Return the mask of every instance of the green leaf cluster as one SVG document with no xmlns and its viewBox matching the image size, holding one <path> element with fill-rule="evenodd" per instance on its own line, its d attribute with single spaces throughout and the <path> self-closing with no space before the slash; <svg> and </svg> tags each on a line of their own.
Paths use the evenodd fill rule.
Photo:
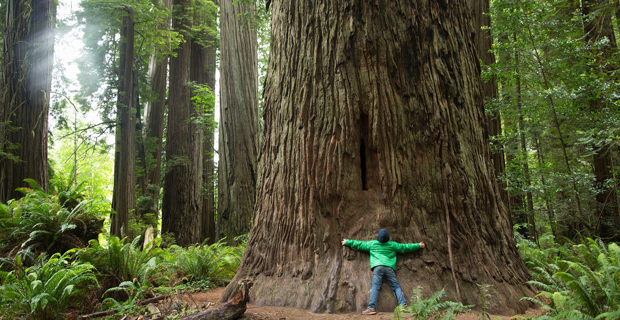
<svg viewBox="0 0 620 320">
<path fill-rule="evenodd" d="M 551 241 L 544 247 L 540 248 L 521 243 L 518 249 L 532 273 L 534 280 L 528 282 L 539 288 L 541 292 L 538 296 L 539 300 L 530 298 L 524 298 L 544 305 L 551 313 L 540 319 L 617 319 L 619 314 L 620 299 L 620 247 L 615 243 L 606 244 L 601 241 L 588 238 L 584 243 L 578 244 L 571 243 L 559 245 Z"/>
</svg>

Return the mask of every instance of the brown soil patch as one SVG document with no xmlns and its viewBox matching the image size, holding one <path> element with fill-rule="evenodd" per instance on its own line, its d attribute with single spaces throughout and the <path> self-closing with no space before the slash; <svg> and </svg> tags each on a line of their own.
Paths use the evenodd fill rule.
<svg viewBox="0 0 620 320">
<path fill-rule="evenodd" d="M 380 312 L 376 315 L 372 316 L 365 316 L 358 313 L 332 314 L 319 314 L 310 312 L 305 310 L 288 307 L 264 306 L 257 306 L 249 303 L 246 313 L 241 319 L 248 320 L 355 320 L 359 319 L 392 320 L 393 313 L 389 312 Z M 217 306 L 222 305 L 218 301 L 225 288 L 216 288 L 205 292 L 197 293 L 192 295 L 188 302 L 195 308 L 203 309 L 207 306 Z M 523 317 L 530 317 L 542 315 L 543 311 L 539 309 L 529 309 Z M 479 315 L 469 314 L 466 314 L 456 317 L 460 320 L 475 320 L 479 319 Z M 492 320 L 500 319 L 502 320 L 519 319 L 519 317 L 501 316 L 490 315 Z M 184 295 L 184 298 L 188 296 Z"/>
</svg>

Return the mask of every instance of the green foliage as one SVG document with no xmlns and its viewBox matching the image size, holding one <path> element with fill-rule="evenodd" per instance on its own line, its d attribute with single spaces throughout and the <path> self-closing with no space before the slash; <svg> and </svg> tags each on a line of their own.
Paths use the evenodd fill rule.
<svg viewBox="0 0 620 320">
<path fill-rule="evenodd" d="M 177 277 L 183 280 L 187 286 L 194 287 L 198 287 L 202 289 L 223 285 L 229 282 L 234 276 L 236 270 L 240 263 L 245 247 L 245 243 L 240 246 L 232 247 L 226 246 L 222 240 L 212 245 L 196 245 L 185 248 L 181 248 L 173 245 L 170 249 L 172 267 L 177 271 Z"/>
<path fill-rule="evenodd" d="M 14 262 L 13 271 L 7 272 L 0 272 L 0 310 L 7 318 L 53 319 L 63 318 L 62 315 L 76 298 L 83 295 L 87 288 L 98 285 L 91 265 L 71 260 L 71 252 L 63 255 L 57 254 L 52 255 L 50 259 L 46 259 L 44 255 L 39 256 L 35 265 L 26 269 L 20 258 L 16 258 Z"/>
<path fill-rule="evenodd" d="M 620 122 L 620 108 L 617 97 L 617 89 L 620 84 L 617 69 L 618 47 L 607 39 L 587 41 L 584 25 L 593 19 L 600 19 L 601 15 L 609 15 L 618 9 L 618 2 L 603 1 L 607 9 L 595 10 L 589 15 L 584 15 L 579 2 L 552 0 L 505 0 L 491 2 L 490 14 L 492 21 L 493 49 L 497 62 L 483 67 L 483 76 L 486 81 L 495 81 L 499 84 L 500 96 L 487 102 L 487 111 L 500 111 L 503 133 L 493 138 L 502 147 L 508 161 L 503 179 L 509 186 L 508 191 L 513 199 L 523 198 L 512 205 L 516 213 L 526 212 L 539 222 L 538 233 L 547 232 L 539 226 L 541 222 L 561 234 L 573 239 L 580 233 L 590 237 L 596 234 L 599 220 L 591 217 L 602 210 L 595 196 L 617 184 L 618 178 L 609 179 L 601 185 L 596 179 L 592 164 L 592 155 L 604 151 L 601 147 L 617 144 L 618 129 Z M 531 208 L 526 205 L 527 200 L 532 202 Z"/>
<path fill-rule="evenodd" d="M 398 306 L 395 310 L 394 319 L 404 319 L 404 313 L 410 313 L 413 319 L 439 319 L 446 320 L 455 319 L 456 315 L 463 313 L 473 306 L 469 305 L 466 306 L 459 302 L 447 301 L 442 301 L 446 294 L 443 289 L 432 294 L 432 296 L 426 299 L 423 298 L 423 288 L 419 285 L 413 292 L 411 299 L 411 304 L 405 310 L 402 306 Z"/>
<path fill-rule="evenodd" d="M 21 251 L 31 252 L 38 254 L 43 252 L 52 253 L 63 253 L 73 248 L 84 247 L 89 239 L 98 235 L 102 227 L 102 220 L 97 219 L 99 207 L 92 201 L 83 201 L 70 210 L 60 204 L 58 198 L 52 195 L 48 195 L 39 188 L 34 181 L 29 181 L 32 189 L 24 188 L 20 190 L 25 194 L 21 199 L 9 201 L 8 206 L 4 206 L 0 218 L 0 252 L 13 256 Z"/>
<path fill-rule="evenodd" d="M 549 241 L 546 246 L 541 248 L 520 244 L 519 249 L 524 260 L 532 272 L 534 280 L 528 282 L 538 287 L 541 292 L 538 296 L 546 303 L 545 308 L 550 310 L 550 319 L 612 319 L 617 316 L 620 305 L 620 289 L 618 284 L 620 280 L 620 247 L 615 243 L 606 244 L 599 240 L 586 239 L 585 243 L 558 245 Z M 532 301 L 539 301 L 534 299 L 528 298 Z"/>
<path fill-rule="evenodd" d="M 89 247 L 78 252 L 78 256 L 79 260 L 85 263 L 89 263 L 96 267 L 101 277 L 101 281 L 104 291 L 110 288 L 118 287 L 125 282 L 135 282 L 136 287 L 140 288 L 144 285 L 151 286 L 165 282 L 167 279 L 164 274 L 156 272 L 161 262 L 165 260 L 166 253 L 159 247 L 156 241 L 150 250 L 141 250 L 139 244 L 140 240 L 138 236 L 130 243 L 126 243 L 124 239 L 120 239 L 114 236 L 106 236 L 107 246 L 101 245 L 99 241 L 91 239 Z"/>
</svg>

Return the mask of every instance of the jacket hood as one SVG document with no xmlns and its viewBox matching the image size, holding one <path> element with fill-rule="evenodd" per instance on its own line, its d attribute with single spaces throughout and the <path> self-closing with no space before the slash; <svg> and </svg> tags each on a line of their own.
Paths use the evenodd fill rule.
<svg viewBox="0 0 620 320">
<path fill-rule="evenodd" d="M 378 233 L 377 240 L 381 243 L 385 243 L 389 241 L 389 233 L 384 229 L 380 229 Z"/>
</svg>

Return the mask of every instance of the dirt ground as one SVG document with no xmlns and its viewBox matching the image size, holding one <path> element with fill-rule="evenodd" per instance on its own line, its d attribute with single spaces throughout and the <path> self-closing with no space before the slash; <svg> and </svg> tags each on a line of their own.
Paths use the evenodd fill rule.
<svg viewBox="0 0 620 320">
<path fill-rule="evenodd" d="M 306 310 L 297 309 L 289 307 L 259 306 L 249 304 L 246 312 L 241 319 L 246 320 L 349 320 L 364 319 L 385 320 L 392 319 L 393 312 L 380 312 L 376 315 L 372 316 L 367 316 L 356 313 L 334 314 L 319 314 L 310 312 Z M 192 295 L 188 302 L 196 308 L 203 308 L 211 304 L 216 306 L 224 288 L 216 288 L 207 292 L 197 293 Z M 542 311 L 538 309 L 529 309 L 524 316 L 531 317 L 541 315 Z M 460 320 L 475 320 L 480 318 L 476 315 L 470 314 L 466 314 L 456 317 Z M 499 319 L 503 320 L 518 319 L 518 317 L 502 316 L 491 315 L 491 320 Z"/>
</svg>

